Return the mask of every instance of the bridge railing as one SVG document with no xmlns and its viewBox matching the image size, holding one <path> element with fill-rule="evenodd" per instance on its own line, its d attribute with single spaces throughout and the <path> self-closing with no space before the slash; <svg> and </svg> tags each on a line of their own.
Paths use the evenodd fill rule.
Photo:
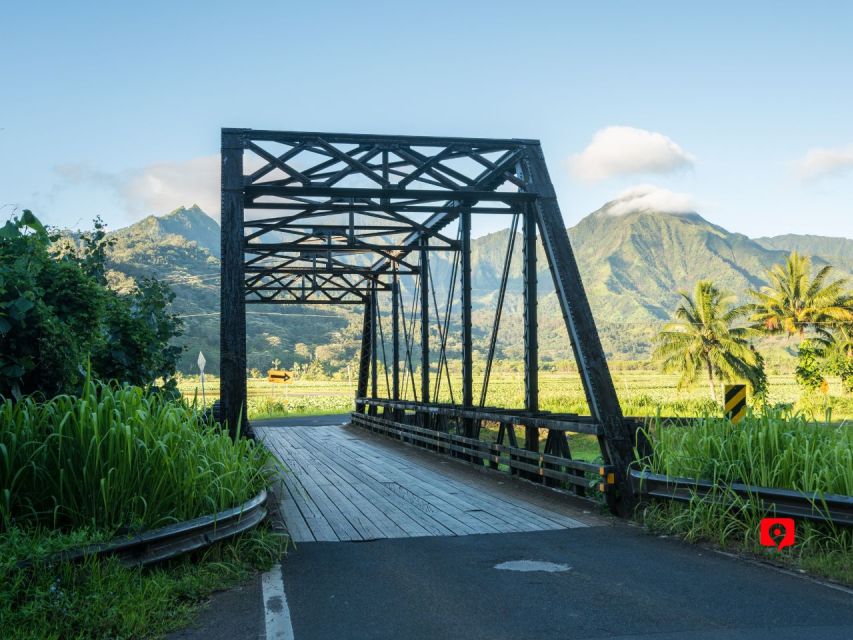
<svg viewBox="0 0 853 640">
<path fill-rule="evenodd" d="M 512 474 L 584 497 L 611 493 L 616 487 L 616 468 L 602 463 L 573 459 L 568 434 L 577 433 L 599 436 L 601 429 L 591 418 L 570 414 L 531 414 L 523 411 L 491 407 L 466 408 L 455 405 L 430 404 L 359 397 L 356 401 L 357 411 L 351 415 L 353 424 L 377 433 L 417 446 L 465 460 L 476 465 Z M 522 429 L 522 434 L 529 433 L 528 429 L 545 430 L 547 434 L 543 447 L 538 443 L 519 439 L 516 429 Z"/>
</svg>

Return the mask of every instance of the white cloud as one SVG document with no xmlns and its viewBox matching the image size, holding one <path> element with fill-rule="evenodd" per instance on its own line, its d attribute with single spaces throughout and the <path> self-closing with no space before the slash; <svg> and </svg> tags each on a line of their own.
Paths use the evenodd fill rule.
<svg viewBox="0 0 853 640">
<path fill-rule="evenodd" d="M 796 171 L 802 180 L 809 181 L 833 175 L 839 175 L 853 170 L 853 145 L 845 148 L 819 148 L 811 149 L 796 164 Z"/>
<path fill-rule="evenodd" d="M 143 213 L 163 213 L 181 205 L 197 204 L 208 214 L 218 219 L 220 208 L 220 158 L 218 154 L 196 158 L 183 162 L 159 162 L 128 173 L 119 192 L 130 208 Z"/>
<path fill-rule="evenodd" d="M 643 173 L 668 173 L 693 165 L 694 159 L 672 140 L 661 133 L 625 126 L 610 126 L 596 132 L 590 144 L 581 152 L 572 156 L 569 160 L 571 171 L 578 178 L 587 182 L 599 181 L 613 176 Z"/>
<path fill-rule="evenodd" d="M 186 161 L 167 161 L 155 163 L 139 168 L 113 173 L 101 171 L 82 164 L 68 164 L 59 166 L 55 169 L 68 183 L 93 185 L 113 192 L 121 199 L 129 213 L 136 214 L 162 214 L 184 205 L 198 204 L 205 212 L 218 220 L 220 211 L 220 156 L 216 154 L 194 158 Z"/>
<path fill-rule="evenodd" d="M 616 216 L 639 212 L 654 212 L 676 214 L 696 212 L 696 205 L 693 199 L 689 195 L 672 191 L 652 185 L 645 184 L 632 187 L 622 192 L 612 201 L 608 203 L 604 210 L 607 214 Z"/>
</svg>

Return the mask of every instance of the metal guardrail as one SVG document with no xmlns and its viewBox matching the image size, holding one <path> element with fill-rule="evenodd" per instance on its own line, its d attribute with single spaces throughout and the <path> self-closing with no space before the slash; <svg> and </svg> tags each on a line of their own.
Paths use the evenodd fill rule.
<svg viewBox="0 0 853 640">
<path fill-rule="evenodd" d="M 116 556 L 124 566 L 143 566 L 173 558 L 185 553 L 196 550 L 253 528 L 266 517 L 267 492 L 263 489 L 258 495 L 241 505 L 224 511 L 144 532 L 137 535 L 113 539 L 106 543 L 89 545 L 60 552 L 40 561 L 49 564 L 60 562 L 76 562 L 92 557 Z M 19 569 L 35 564 L 34 560 L 26 560 L 18 564 Z"/>
<path fill-rule="evenodd" d="M 829 523 L 842 526 L 853 526 L 853 497 L 833 494 L 805 493 L 783 489 L 761 487 L 737 483 L 722 485 L 707 480 L 681 477 L 670 477 L 634 468 L 629 468 L 629 478 L 634 494 L 664 499 L 688 502 L 696 496 L 723 504 L 730 504 L 733 496 L 758 500 L 764 509 L 779 516 Z"/>
</svg>

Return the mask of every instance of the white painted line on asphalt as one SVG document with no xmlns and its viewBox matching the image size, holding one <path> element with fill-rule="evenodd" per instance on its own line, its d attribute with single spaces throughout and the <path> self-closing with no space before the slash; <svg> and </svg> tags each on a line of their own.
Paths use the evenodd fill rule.
<svg viewBox="0 0 853 640">
<path fill-rule="evenodd" d="M 569 571 L 571 567 L 567 565 L 554 563 L 545 561 L 523 560 L 509 561 L 495 565 L 493 569 L 526 572 L 562 572 Z"/>
<path fill-rule="evenodd" d="M 261 578 L 265 617 L 266 640 L 294 640 L 294 634 L 289 610 L 284 589 L 281 564 L 276 564 L 271 570 L 263 574 Z"/>
</svg>

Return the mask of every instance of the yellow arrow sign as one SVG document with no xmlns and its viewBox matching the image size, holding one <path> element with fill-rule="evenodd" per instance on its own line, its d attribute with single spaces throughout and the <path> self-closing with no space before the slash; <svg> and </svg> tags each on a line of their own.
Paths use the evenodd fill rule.
<svg viewBox="0 0 853 640">
<path fill-rule="evenodd" d="M 285 370 L 271 369 L 268 372 L 268 381 L 275 383 L 286 383 L 291 381 L 292 377 L 291 373 Z"/>
</svg>

